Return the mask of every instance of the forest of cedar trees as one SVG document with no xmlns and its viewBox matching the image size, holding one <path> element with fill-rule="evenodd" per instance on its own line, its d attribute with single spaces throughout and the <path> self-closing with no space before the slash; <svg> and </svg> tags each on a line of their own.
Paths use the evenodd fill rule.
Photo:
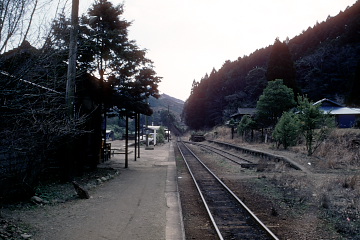
<svg viewBox="0 0 360 240">
<path fill-rule="evenodd" d="M 255 107 L 258 100 L 268 82 L 275 79 L 283 79 L 285 84 L 294 90 L 295 95 L 300 94 L 305 95 L 314 102 L 324 98 L 333 100 L 348 106 L 360 107 L 360 3 L 358 0 L 353 6 L 349 7 L 344 11 L 333 17 L 329 16 L 326 21 L 314 25 L 293 38 L 282 42 L 276 38 L 273 45 L 257 50 L 248 56 L 239 57 L 236 61 L 226 61 L 218 71 L 214 69 L 199 81 L 193 81 L 190 97 L 185 104 L 183 114 L 186 124 L 193 129 L 209 128 L 221 124 L 228 120 L 230 115 L 236 113 L 237 108 Z"/>
</svg>

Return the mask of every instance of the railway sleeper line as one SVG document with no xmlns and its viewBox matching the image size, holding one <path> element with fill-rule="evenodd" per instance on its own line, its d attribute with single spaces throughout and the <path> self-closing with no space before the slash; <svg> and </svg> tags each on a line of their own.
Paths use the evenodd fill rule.
<svg viewBox="0 0 360 240">
<path fill-rule="evenodd" d="M 276 162 L 283 162 L 290 167 L 296 170 L 300 170 L 308 174 L 309 170 L 300 165 L 288 158 L 281 156 L 257 150 L 251 149 L 237 145 L 236 145 L 229 143 L 219 141 L 211 140 L 207 140 L 208 142 L 218 144 L 216 145 L 232 148 L 240 151 L 244 153 L 253 155 L 263 159 L 270 160 Z"/>
<path fill-rule="evenodd" d="M 183 142 L 179 141 L 178 140 L 177 145 L 181 154 L 197 188 L 201 198 L 218 235 L 219 239 L 278 239 L 232 191 L 213 173 L 205 165 Z"/>
<path fill-rule="evenodd" d="M 243 168 L 249 169 L 258 167 L 260 165 L 263 167 L 275 167 L 275 163 L 263 163 L 265 162 L 259 163 L 254 163 L 253 161 L 246 159 L 238 154 L 234 154 L 222 149 L 211 146 L 197 142 L 194 142 L 184 141 L 185 143 L 198 146 L 204 149 L 215 153 L 235 163 L 240 165 Z M 248 154 L 250 153 L 246 153 L 244 154 Z"/>
</svg>

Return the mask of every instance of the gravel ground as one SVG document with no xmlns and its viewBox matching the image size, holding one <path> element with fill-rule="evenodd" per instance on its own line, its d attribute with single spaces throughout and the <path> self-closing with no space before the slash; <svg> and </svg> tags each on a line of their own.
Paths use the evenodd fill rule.
<svg viewBox="0 0 360 240">
<path fill-rule="evenodd" d="M 329 178 L 336 178 L 343 173 L 335 172 L 320 171 L 320 169 L 309 168 L 310 171 L 305 173 L 287 167 L 282 163 L 275 163 L 275 166 L 271 168 L 265 168 L 244 169 L 237 165 L 204 150 L 193 147 L 192 148 L 200 157 L 242 200 L 280 239 L 355 239 L 359 237 L 351 229 L 360 227 L 357 222 L 346 219 L 334 219 L 329 216 L 329 207 L 324 207 L 320 192 L 322 188 L 320 183 L 325 181 Z M 196 193 L 189 194 L 192 185 L 188 179 L 189 177 L 180 157 L 177 155 L 179 182 L 183 213 L 185 230 L 187 234 L 187 239 L 214 239 L 213 231 L 206 217 L 200 217 L 195 214 L 204 214 L 203 207 Z M 271 152 L 288 157 L 301 164 L 317 160 L 307 157 L 304 159 L 300 158 L 298 154 L 294 154 L 284 151 L 269 150 L 258 146 L 251 146 L 259 150 Z M 338 223 L 350 225 L 356 225 L 349 229 L 344 226 L 340 229 Z M 349 231 L 342 233 L 341 229 Z"/>
</svg>

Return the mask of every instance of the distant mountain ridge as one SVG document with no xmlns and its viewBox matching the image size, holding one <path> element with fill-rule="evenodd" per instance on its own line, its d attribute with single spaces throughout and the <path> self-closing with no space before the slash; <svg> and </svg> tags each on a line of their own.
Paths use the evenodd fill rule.
<svg viewBox="0 0 360 240">
<path fill-rule="evenodd" d="M 151 97 L 149 99 L 149 103 L 155 114 L 158 112 L 165 110 L 165 111 L 169 110 L 172 114 L 173 113 L 177 120 L 180 121 L 181 117 L 180 117 L 182 113 L 184 105 L 184 101 L 181 100 L 170 96 L 170 95 L 165 94 L 161 94 L 160 98 L 158 99 Z"/>
</svg>

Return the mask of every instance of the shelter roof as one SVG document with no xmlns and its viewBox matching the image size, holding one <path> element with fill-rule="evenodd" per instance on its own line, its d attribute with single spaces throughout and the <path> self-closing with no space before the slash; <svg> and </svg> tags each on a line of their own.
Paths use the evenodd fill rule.
<svg viewBox="0 0 360 240">
<path fill-rule="evenodd" d="M 147 126 L 147 129 L 155 130 L 159 130 L 161 126 Z"/>
</svg>

